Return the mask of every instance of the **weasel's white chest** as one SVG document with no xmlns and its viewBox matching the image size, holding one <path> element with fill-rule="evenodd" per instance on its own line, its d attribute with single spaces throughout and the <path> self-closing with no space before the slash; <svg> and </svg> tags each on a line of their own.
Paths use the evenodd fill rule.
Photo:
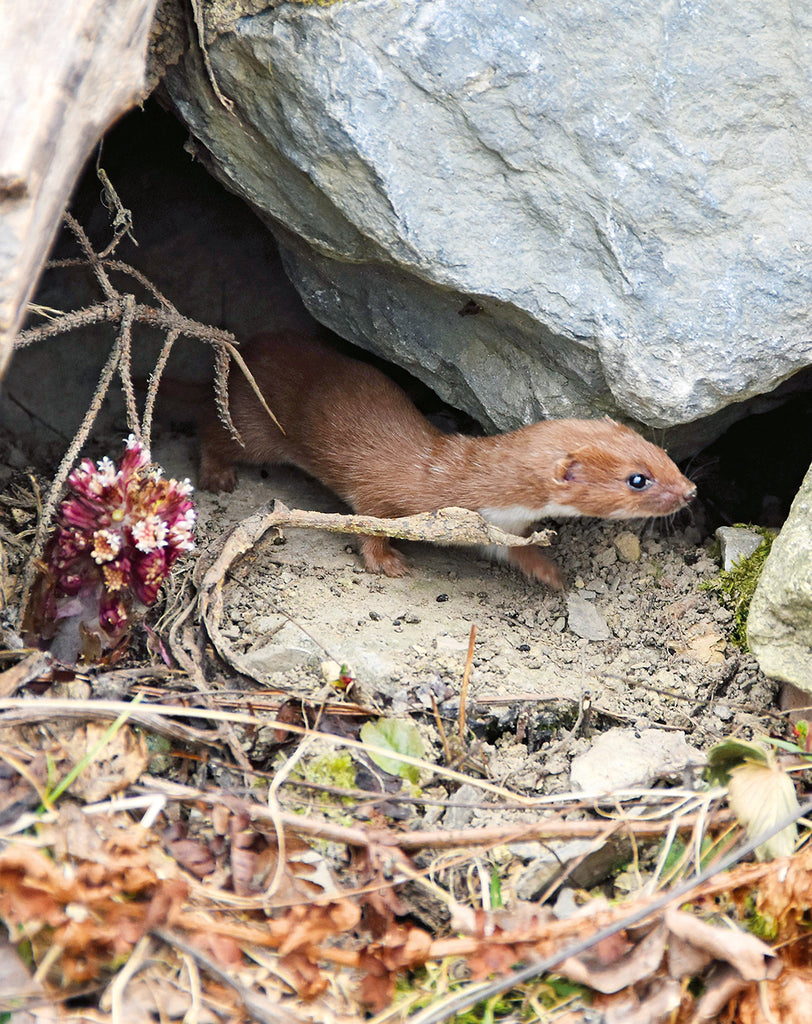
<svg viewBox="0 0 812 1024">
<path fill-rule="evenodd" d="M 525 534 L 534 523 L 546 517 L 563 518 L 575 517 L 581 515 L 580 511 L 572 507 L 551 502 L 539 508 L 531 508 L 523 506 L 514 506 L 503 508 L 479 508 L 479 513 L 482 517 L 505 531 L 521 536 Z"/>
</svg>

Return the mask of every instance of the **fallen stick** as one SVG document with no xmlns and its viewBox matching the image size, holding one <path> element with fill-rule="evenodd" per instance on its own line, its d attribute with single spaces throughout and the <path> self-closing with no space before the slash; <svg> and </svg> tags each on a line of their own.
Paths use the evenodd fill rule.
<svg viewBox="0 0 812 1024">
<path fill-rule="evenodd" d="M 284 527 L 299 528 L 314 528 L 335 532 L 352 533 L 428 542 L 449 546 L 499 545 L 512 547 L 532 545 L 549 546 L 555 531 L 545 530 L 536 531 L 528 537 L 520 537 L 506 532 L 471 510 L 454 507 L 392 519 L 350 514 L 328 513 L 291 509 L 275 499 L 236 525 L 225 540 L 215 559 L 205 570 L 199 585 L 202 591 L 207 591 L 217 584 L 234 561 L 257 543 L 270 530 Z"/>
</svg>

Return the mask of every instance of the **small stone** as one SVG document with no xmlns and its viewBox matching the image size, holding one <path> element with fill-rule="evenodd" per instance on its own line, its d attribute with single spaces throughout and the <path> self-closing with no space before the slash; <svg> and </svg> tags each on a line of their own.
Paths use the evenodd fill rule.
<svg viewBox="0 0 812 1024">
<path fill-rule="evenodd" d="M 332 683 L 339 679 L 341 672 L 341 667 L 338 662 L 331 660 L 326 660 L 320 663 L 320 669 L 322 677 L 326 682 Z"/>
<path fill-rule="evenodd" d="M 369 610 L 369 618 L 374 621 L 380 621 L 384 618 L 380 613 L 374 610 Z"/>
<path fill-rule="evenodd" d="M 253 621 L 251 630 L 254 635 L 259 636 L 269 633 L 281 627 L 287 621 L 282 615 L 265 615 L 257 618 Z"/>
<path fill-rule="evenodd" d="M 752 555 L 760 546 L 764 539 L 761 534 L 756 531 L 739 527 L 719 527 L 715 534 L 720 543 L 724 569 L 729 572 L 736 563 Z"/>
<path fill-rule="evenodd" d="M 574 785 L 587 793 L 605 793 L 637 787 L 648 787 L 662 777 L 681 772 L 686 766 L 704 764 L 704 756 L 689 745 L 681 733 L 649 728 L 640 730 L 625 728 L 612 728 L 595 739 L 588 751 L 572 760 L 571 779 Z"/>
<path fill-rule="evenodd" d="M 553 912 L 557 920 L 565 920 L 570 918 L 576 914 L 579 910 L 580 906 L 576 898 L 576 891 L 569 887 L 563 887 L 560 891 L 553 908 Z"/>
<path fill-rule="evenodd" d="M 259 677 L 300 667 L 320 664 L 321 649 L 303 633 L 300 628 L 291 623 L 286 623 L 273 635 L 273 642 L 251 650 L 243 654 L 243 662 L 250 673 L 255 677 Z"/>
<path fill-rule="evenodd" d="M 474 817 L 474 808 L 468 805 L 479 804 L 482 800 L 482 793 L 478 788 L 469 784 L 463 784 L 454 795 L 454 802 L 460 806 L 447 807 L 444 817 L 444 825 L 447 830 L 458 830 L 467 827 L 472 821 Z"/>
<path fill-rule="evenodd" d="M 621 560 L 628 563 L 637 562 L 640 560 L 641 552 L 640 542 L 637 535 L 628 531 L 624 531 L 617 535 L 614 541 L 614 545 Z"/>
<path fill-rule="evenodd" d="M 605 549 L 598 553 L 594 560 L 594 565 L 599 568 L 607 568 L 613 565 L 617 562 L 617 552 L 611 547 Z"/>
<path fill-rule="evenodd" d="M 601 641 L 609 639 L 611 632 L 606 621 L 599 611 L 579 594 L 571 593 L 567 595 L 568 625 L 571 632 L 584 639 L 591 641 Z"/>
</svg>

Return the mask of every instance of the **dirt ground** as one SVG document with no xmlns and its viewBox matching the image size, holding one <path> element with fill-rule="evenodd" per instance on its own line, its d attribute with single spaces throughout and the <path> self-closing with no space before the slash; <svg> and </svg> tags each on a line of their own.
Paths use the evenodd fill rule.
<svg viewBox="0 0 812 1024">
<path fill-rule="evenodd" d="M 571 521 L 559 524 L 551 551 L 570 583 L 567 596 L 530 582 L 510 568 L 486 561 L 475 550 L 399 542 L 410 559 L 411 575 L 393 580 L 364 573 L 350 537 L 313 530 L 289 530 L 281 544 L 267 539 L 239 564 L 225 586 L 224 636 L 251 667 L 256 683 L 312 700 L 325 696 L 324 660 L 347 665 L 356 682 L 351 699 L 398 717 L 422 712 L 430 723 L 434 698 L 449 731 L 454 733 L 459 714 L 460 691 L 472 627 L 477 627 L 466 716 L 477 737 L 475 760 L 486 777 L 525 791 L 551 794 L 583 787 L 600 790 L 653 784 L 661 777 L 680 782 L 679 761 L 702 760 L 680 745 L 680 736 L 697 752 L 730 735 L 745 737 L 770 731 L 775 686 L 760 674 L 754 659 L 725 640 L 732 616 L 702 585 L 719 573 L 712 542 L 700 544 L 698 530 L 688 523 Z M 292 468 L 272 467 L 261 471 L 243 467 L 237 489 L 227 496 L 197 492 L 200 550 L 217 543 L 222 534 L 274 496 L 293 508 L 346 512 L 330 492 Z M 156 442 L 155 455 L 170 475 L 194 477 L 194 441 L 189 437 Z M 613 738 L 586 782 L 569 777 L 574 758 L 582 756 L 608 731 Z M 653 750 L 641 766 L 628 745 L 642 734 L 655 737 Z"/>
</svg>

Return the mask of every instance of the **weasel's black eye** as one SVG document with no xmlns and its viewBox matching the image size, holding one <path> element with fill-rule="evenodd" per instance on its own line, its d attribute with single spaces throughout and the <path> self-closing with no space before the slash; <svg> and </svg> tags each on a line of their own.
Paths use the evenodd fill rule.
<svg viewBox="0 0 812 1024">
<path fill-rule="evenodd" d="M 632 489 L 640 491 L 646 489 L 653 483 L 652 479 L 641 473 L 636 473 L 631 475 L 627 479 L 627 483 Z"/>
</svg>

